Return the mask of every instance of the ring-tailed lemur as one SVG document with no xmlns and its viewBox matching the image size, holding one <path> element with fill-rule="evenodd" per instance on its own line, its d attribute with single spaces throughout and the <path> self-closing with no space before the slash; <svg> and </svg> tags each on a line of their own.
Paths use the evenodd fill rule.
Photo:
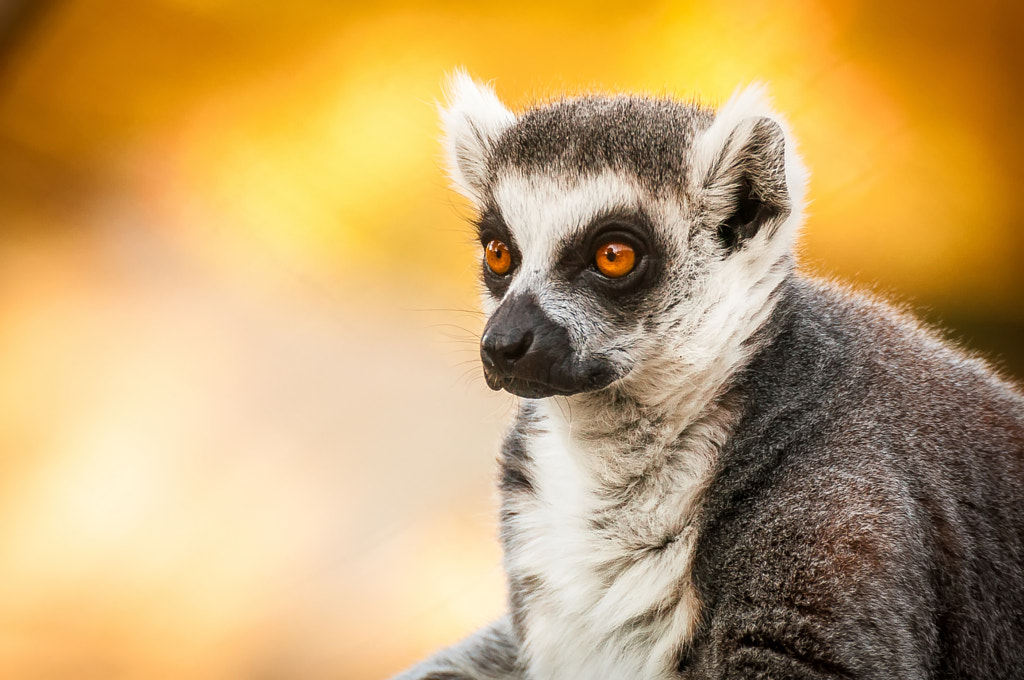
<svg viewBox="0 0 1024 680">
<path fill-rule="evenodd" d="M 769 109 L 759 88 L 743 90 L 717 111 L 668 99 L 627 96 L 587 96 L 545 104 L 515 115 L 488 88 L 456 73 L 443 117 L 454 185 L 477 207 L 487 321 L 480 348 L 487 383 L 522 397 L 501 458 L 501 530 L 509 588 L 509 615 L 399 677 L 413 679 L 634 680 L 682 678 L 1024 678 L 1024 398 L 987 368 L 885 304 L 794 272 L 792 247 L 802 213 L 805 174 L 785 124 Z"/>
</svg>

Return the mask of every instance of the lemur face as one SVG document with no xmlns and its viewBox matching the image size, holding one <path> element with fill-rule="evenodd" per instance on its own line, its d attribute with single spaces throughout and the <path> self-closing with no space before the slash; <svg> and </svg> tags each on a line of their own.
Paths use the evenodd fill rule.
<svg viewBox="0 0 1024 680">
<path fill-rule="evenodd" d="M 642 191 L 627 177 L 608 172 L 567 179 L 512 166 L 496 174 L 490 202 L 478 219 L 479 240 L 484 254 L 481 271 L 490 318 L 481 339 L 481 355 L 488 385 L 526 397 L 565 395 L 600 389 L 626 376 L 636 363 L 646 328 L 662 309 L 666 262 L 679 261 L 680 252 L 659 227 L 650 202 L 642 200 Z"/>
<path fill-rule="evenodd" d="M 742 299 L 723 319 L 723 299 L 740 295 L 788 259 L 790 238 L 778 236 L 794 213 L 783 126 L 754 110 L 723 120 L 723 113 L 674 101 L 631 97 L 591 97 L 557 102 L 516 116 L 503 107 L 490 90 L 459 74 L 452 81 L 452 104 L 444 113 L 452 175 L 456 187 L 476 204 L 485 310 L 490 315 L 481 340 L 481 356 L 488 385 L 523 397 L 536 398 L 612 389 L 642 388 L 663 365 L 705 361 L 714 354 L 707 331 L 731 333 L 738 322 L 749 321 Z"/>
</svg>

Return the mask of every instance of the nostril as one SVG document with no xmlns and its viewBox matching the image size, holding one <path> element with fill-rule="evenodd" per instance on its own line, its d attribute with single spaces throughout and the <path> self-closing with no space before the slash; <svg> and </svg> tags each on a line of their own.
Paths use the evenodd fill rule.
<svg viewBox="0 0 1024 680">
<path fill-rule="evenodd" d="M 487 333 L 481 341 L 481 353 L 484 364 L 489 368 L 497 368 L 502 371 L 510 371 L 514 363 L 526 355 L 533 343 L 534 336 L 531 330 L 521 331 L 517 330 L 509 334 L 503 335 Z"/>
<path fill-rule="evenodd" d="M 511 344 L 505 349 L 504 358 L 508 364 L 512 364 L 523 357 L 527 353 L 533 342 L 533 333 L 530 331 L 525 331 L 516 343 Z"/>
</svg>

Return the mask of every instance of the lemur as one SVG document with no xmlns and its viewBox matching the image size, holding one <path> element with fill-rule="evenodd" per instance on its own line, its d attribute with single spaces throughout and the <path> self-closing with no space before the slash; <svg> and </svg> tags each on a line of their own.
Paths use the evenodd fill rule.
<svg viewBox="0 0 1024 680">
<path fill-rule="evenodd" d="M 401 680 L 619 680 L 761 678 L 1024 678 L 1024 396 L 986 366 L 884 302 L 796 272 L 792 247 L 803 213 L 806 174 L 786 124 L 757 86 L 741 90 L 717 110 L 668 98 L 592 95 L 547 102 L 517 114 L 506 108 L 491 89 L 460 72 L 452 77 L 442 119 L 452 182 L 476 210 L 487 323 L 479 345 L 487 385 L 521 397 L 500 457 L 501 535 L 509 590 L 508 615 L 399 676 Z"/>
</svg>

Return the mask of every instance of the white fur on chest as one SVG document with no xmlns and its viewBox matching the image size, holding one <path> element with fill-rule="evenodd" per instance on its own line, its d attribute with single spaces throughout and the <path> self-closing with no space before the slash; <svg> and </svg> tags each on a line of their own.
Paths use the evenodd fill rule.
<svg viewBox="0 0 1024 680">
<path fill-rule="evenodd" d="M 616 474 L 601 462 L 615 459 L 612 451 L 589 448 L 571 436 L 561 419 L 549 416 L 546 429 L 529 442 L 534 493 L 512 499 L 516 512 L 506 526 L 508 541 L 506 560 L 510 577 L 534 583 L 525 599 L 522 643 L 532 680 L 619 680 L 623 678 L 649 679 L 673 677 L 681 652 L 692 635 L 700 607 L 689 578 L 695 534 L 690 519 L 721 438 L 721 428 L 697 427 L 695 434 L 675 443 L 673 456 L 655 469 L 643 482 L 618 488 L 609 482 Z"/>
</svg>

